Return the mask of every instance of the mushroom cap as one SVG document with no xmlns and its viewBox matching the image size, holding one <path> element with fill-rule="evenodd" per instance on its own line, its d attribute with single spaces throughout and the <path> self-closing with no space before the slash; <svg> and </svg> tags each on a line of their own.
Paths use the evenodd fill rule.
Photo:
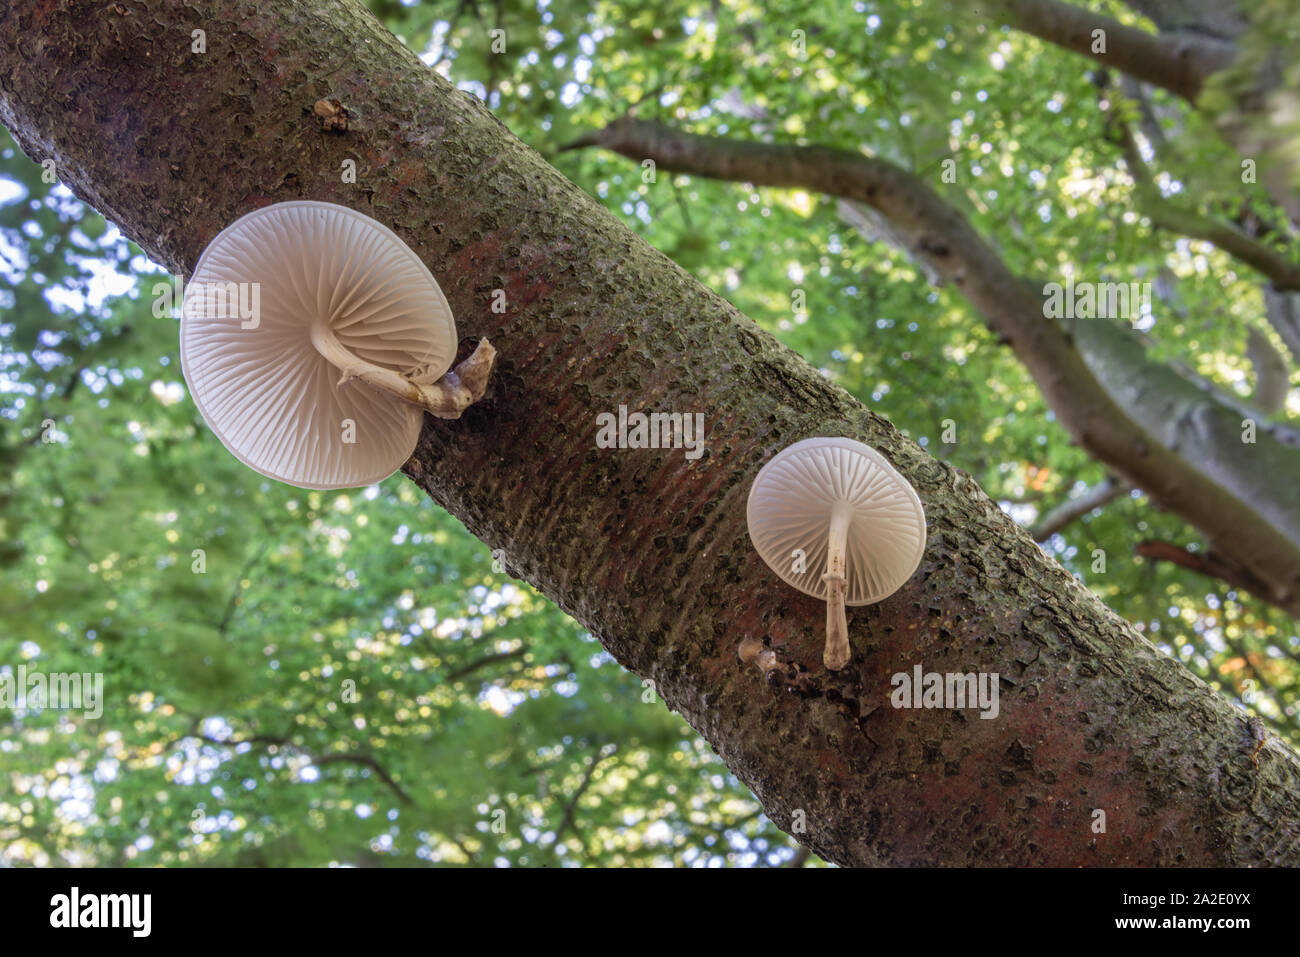
<svg viewBox="0 0 1300 957">
<path fill-rule="evenodd" d="M 866 605 L 888 597 L 910 578 L 920 562 L 926 539 L 925 516 L 914 488 L 876 450 L 846 437 L 805 439 L 784 449 L 763 466 L 751 487 L 746 510 L 750 539 L 762 558 L 783 580 L 809 595 L 826 598 L 827 586 L 821 579 L 827 568 L 831 514 L 838 507 L 850 510 L 845 552 L 846 605 Z M 804 550 L 803 572 L 794 571 L 796 548 Z"/>
<path fill-rule="evenodd" d="M 313 323 L 325 323 L 345 348 L 360 358 L 429 384 L 451 367 L 458 343 L 450 307 L 428 268 L 394 232 L 374 219 L 343 206 L 309 200 L 276 203 L 246 214 L 220 232 L 205 249 L 185 291 L 180 334 L 182 368 L 189 390 L 205 421 L 232 454 L 259 473 L 298 487 L 320 489 L 357 487 L 380 481 L 401 467 L 414 451 L 423 422 L 423 409 L 354 379 L 339 385 L 343 373 L 320 355 L 309 338 Z M 257 327 L 245 329 L 240 310 L 222 307 L 239 300 L 225 284 L 258 284 Z M 253 302 L 253 287 L 238 287 L 246 305 Z"/>
</svg>

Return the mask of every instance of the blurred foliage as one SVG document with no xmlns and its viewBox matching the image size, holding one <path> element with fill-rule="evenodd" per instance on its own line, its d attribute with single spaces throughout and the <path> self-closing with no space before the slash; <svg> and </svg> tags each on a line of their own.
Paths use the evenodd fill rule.
<svg viewBox="0 0 1300 957">
<path fill-rule="evenodd" d="M 1198 102 L 1198 108 L 1223 127 L 1236 129 L 1237 142 L 1254 144 L 1261 171 L 1276 170 L 1278 182 L 1293 195 L 1300 192 L 1300 64 L 1291 53 L 1300 41 L 1300 8 L 1290 0 L 1240 0 L 1240 8 L 1247 17 L 1248 27 L 1235 43 L 1237 54 L 1231 65 L 1213 76 Z M 1261 78 L 1268 89 L 1261 94 Z"/>
<path fill-rule="evenodd" d="M 701 739 L 547 600 L 494 566 L 489 551 L 400 476 L 348 493 L 303 491 L 262 479 L 228 454 L 201 421 L 179 374 L 176 319 L 157 303 L 170 278 L 4 139 L 0 143 L 0 668 L 104 673 L 103 717 L 36 709 L 0 711 L 0 862 L 45 864 L 782 864 L 796 851 Z M 1155 233 L 1137 216 L 1085 61 L 915 2 L 546 2 L 370 2 L 377 15 L 431 66 L 488 103 L 507 125 L 644 237 L 936 454 L 964 469 L 1023 523 L 1106 476 L 1056 425 L 1026 373 L 952 290 L 930 288 L 921 270 L 894 249 L 856 233 L 826 197 L 662 174 L 647 184 L 637 163 L 600 151 L 558 152 L 559 146 L 627 111 L 719 135 L 861 149 L 904 165 L 933 182 L 1027 275 L 1146 282 L 1162 271 L 1177 287 L 1177 301 L 1157 301 L 1143 325 L 1154 349 L 1247 397 L 1246 328 L 1264 328 L 1258 277 L 1206 244 Z M 1166 651 L 1295 741 L 1300 645 L 1294 622 L 1245 595 L 1175 567 L 1133 558 L 1134 544 L 1148 537 L 1195 543 L 1196 533 L 1134 492 L 1068 527 L 1044 546 Z M 1269 201 L 1238 178 L 1239 159 L 1178 103 L 1154 96 L 1166 138 L 1158 174 L 1163 189 L 1220 212 Z M 955 160 L 956 183 L 941 185 L 940 169 Z M 501 28 L 507 49 L 493 54 L 491 30 Z"/>
</svg>

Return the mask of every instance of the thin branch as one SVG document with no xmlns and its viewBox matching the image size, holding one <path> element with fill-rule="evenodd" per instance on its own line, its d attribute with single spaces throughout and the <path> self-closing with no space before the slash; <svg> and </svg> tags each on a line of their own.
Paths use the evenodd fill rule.
<svg viewBox="0 0 1300 957">
<path fill-rule="evenodd" d="M 65 399 L 69 399 L 81 381 L 81 375 L 86 366 L 78 364 L 61 392 L 61 398 Z"/>
<path fill-rule="evenodd" d="M 331 763 L 350 763 L 368 767 L 406 804 L 415 804 L 414 800 L 392 777 L 383 765 L 378 762 L 373 756 L 365 754 L 341 754 L 319 755 L 308 754 L 309 759 L 313 765 L 319 766 Z"/>
<path fill-rule="evenodd" d="M 242 589 L 242 581 L 260 561 L 268 549 L 270 542 L 269 538 L 262 540 L 261 544 L 247 560 L 236 576 L 234 586 L 224 609 L 223 613 L 216 626 L 217 633 L 225 637 L 239 605 Z"/>
<path fill-rule="evenodd" d="M 451 683 L 489 665 L 522 657 L 527 654 L 529 649 L 526 645 L 519 648 L 506 652 L 491 654 L 475 660 L 445 676 L 444 682 Z"/>
<path fill-rule="evenodd" d="M 1078 497 L 1066 500 L 1047 512 L 1032 526 L 1031 533 L 1036 541 L 1043 542 L 1075 521 L 1095 509 L 1103 506 L 1129 492 L 1133 486 L 1112 476 L 1108 476 L 1101 482 Z"/>
<path fill-rule="evenodd" d="M 187 737 L 194 737 L 204 742 L 231 747 L 235 747 L 246 744 L 258 744 L 291 747 L 291 738 L 287 736 L 271 735 L 252 735 L 241 738 L 229 738 L 223 739 L 204 734 L 191 731 L 177 739 L 182 740 Z"/>
<path fill-rule="evenodd" d="M 383 765 L 373 755 L 341 753 L 318 755 L 292 743 L 290 736 L 268 735 L 252 735 L 240 738 L 221 739 L 205 734 L 192 732 L 179 738 L 194 737 L 205 742 L 231 748 L 246 744 L 259 744 L 283 747 L 305 756 L 313 766 L 321 766 L 334 763 L 349 763 L 370 768 L 403 803 L 414 804 L 414 800 L 408 792 L 398 784 Z"/>
<path fill-rule="evenodd" d="M 586 133 L 557 147 L 555 153 L 563 153 L 593 147 L 601 145 L 600 140 L 600 131 L 595 131 Z"/>
<path fill-rule="evenodd" d="M 577 804 L 592 782 L 595 772 L 601 763 L 616 752 L 619 747 L 615 744 L 601 745 L 590 758 L 587 769 L 581 782 L 566 804 L 560 824 L 557 828 L 551 846 L 555 847 L 559 845 L 565 832 L 574 826 Z"/>
<path fill-rule="evenodd" d="M 689 208 L 684 198 L 682 188 L 674 176 L 671 181 L 675 199 L 683 220 L 683 224 L 688 233 L 694 233 L 694 226 L 690 215 Z"/>
<path fill-rule="evenodd" d="M 465 856 L 469 864 L 473 865 L 477 863 L 477 854 L 469 850 L 463 839 L 454 835 L 448 837 Z"/>
<path fill-rule="evenodd" d="M 1277 289 L 1285 291 L 1300 291 L 1300 265 L 1266 244 L 1249 236 L 1227 221 L 1194 211 L 1165 199 L 1158 188 L 1138 186 L 1134 192 L 1139 211 L 1147 215 L 1153 225 L 1185 236 L 1210 242 L 1239 260 L 1253 267 L 1269 279 Z"/>
<path fill-rule="evenodd" d="M 1290 595 L 1282 597 L 1270 597 L 1268 586 L 1246 571 L 1212 553 L 1193 552 L 1170 542 L 1148 540 L 1140 543 L 1135 547 L 1134 554 L 1152 561 L 1165 561 L 1210 578 L 1218 579 L 1234 587 L 1245 589 L 1295 617 L 1300 619 L 1300 595 Z"/>
<path fill-rule="evenodd" d="M 1151 101 L 1146 84 L 1125 73 L 1121 73 L 1119 84 L 1121 91 L 1136 104 L 1138 111 L 1139 129 L 1157 153 L 1166 146 L 1168 141 Z"/>
</svg>

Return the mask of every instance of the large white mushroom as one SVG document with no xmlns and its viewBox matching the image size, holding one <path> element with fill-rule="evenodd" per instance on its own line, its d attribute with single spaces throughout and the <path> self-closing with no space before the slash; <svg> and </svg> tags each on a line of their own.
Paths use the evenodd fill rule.
<svg viewBox="0 0 1300 957">
<path fill-rule="evenodd" d="M 295 486 L 320 489 L 356 487 L 381 480 L 396 471 L 413 453 L 425 413 L 455 419 L 483 394 L 496 350 L 485 340 L 452 372 L 458 341 L 449 305 L 425 263 L 388 227 L 348 207 L 315 201 L 290 201 L 249 212 L 222 231 L 205 250 L 185 290 L 181 326 L 181 361 L 188 388 L 209 427 L 236 457 L 260 473 Z"/>
<path fill-rule="evenodd" d="M 882 600 L 897 590 L 916 570 L 924 549 L 926 534 L 923 508 L 912 486 L 875 450 L 850 438 L 808 438 L 784 449 L 763 466 L 751 487 L 747 508 L 748 531 L 755 548 L 771 569 L 794 588 L 827 601 L 827 635 L 823 661 L 830 670 L 841 670 L 850 659 L 845 606 L 868 605 Z"/>
</svg>

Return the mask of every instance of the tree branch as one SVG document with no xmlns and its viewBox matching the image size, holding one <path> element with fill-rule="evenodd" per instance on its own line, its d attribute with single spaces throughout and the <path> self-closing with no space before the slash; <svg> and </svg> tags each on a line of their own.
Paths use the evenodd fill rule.
<svg viewBox="0 0 1300 957">
<path fill-rule="evenodd" d="M 482 668 L 492 664 L 519 658 L 527 654 L 528 650 L 527 645 L 510 651 L 491 654 L 477 659 L 446 675 L 443 681 L 450 683 L 467 676 Z"/>
<path fill-rule="evenodd" d="M 1208 77 L 1231 63 L 1237 52 L 1233 44 L 1211 37 L 1195 34 L 1155 34 L 1123 24 L 1114 19 L 1059 0 L 985 0 L 975 11 L 1052 44 L 1082 55 L 1176 94 L 1193 103 L 1197 100 Z M 1104 52 L 1099 48 L 1096 30 L 1104 30 Z M 971 10 L 962 5 L 953 9 Z"/>
<path fill-rule="evenodd" d="M 207 743 L 233 748 L 245 744 L 259 744 L 279 746 L 303 755 L 316 767 L 334 763 L 349 763 L 369 767 L 404 804 L 415 804 L 414 799 L 392 777 L 383 765 L 371 755 L 364 754 L 335 753 L 324 755 L 316 755 L 304 748 L 293 744 L 289 736 L 253 735 L 240 738 L 216 738 L 206 734 L 192 732 L 182 737 L 194 737 Z"/>
<path fill-rule="evenodd" d="M 555 836 L 551 844 L 553 848 L 559 845 L 565 832 L 574 826 L 577 804 L 592 782 L 598 766 L 618 750 L 618 746 L 614 744 L 600 745 L 590 758 L 584 775 L 579 785 L 566 803 L 561 821 L 555 832 Z"/>
<path fill-rule="evenodd" d="M 226 635 L 240 604 L 240 598 L 242 591 L 242 581 L 246 576 L 260 561 L 270 546 L 271 541 L 269 537 L 262 541 L 238 571 L 234 581 L 234 586 L 229 597 L 222 614 L 215 627 L 218 634 L 222 636 Z"/>
<path fill-rule="evenodd" d="M 1153 561 L 1165 561 L 1213 579 L 1217 579 L 1235 587 L 1243 589 L 1258 597 L 1267 595 L 1268 585 L 1247 572 L 1211 552 L 1192 551 L 1170 542 L 1149 540 L 1139 543 L 1134 550 L 1135 555 Z M 1287 601 L 1272 601 L 1271 603 L 1300 619 L 1300 597 Z"/>
<path fill-rule="evenodd" d="M 1229 222 L 1190 209 L 1166 199 L 1155 185 L 1147 186 L 1139 184 L 1134 193 L 1138 211 L 1146 215 L 1156 227 L 1192 238 L 1209 242 L 1257 270 L 1270 280 L 1277 289 L 1285 291 L 1300 291 L 1300 265 L 1265 243 L 1249 236 Z"/>
<path fill-rule="evenodd" d="M 1300 295 L 1284 293 L 1266 287 L 1264 294 L 1266 316 L 1270 323 L 1282 339 L 1291 355 L 1294 364 L 1300 365 Z"/>
<path fill-rule="evenodd" d="M 313 765 L 320 766 L 332 763 L 349 763 L 368 767 L 384 782 L 403 803 L 414 804 L 414 798 L 397 783 L 382 764 L 370 754 L 344 754 L 314 755 L 308 754 L 309 759 Z"/>
<path fill-rule="evenodd" d="M 1109 476 L 1094 487 L 1077 497 L 1063 502 L 1040 517 L 1032 527 L 1031 533 L 1036 541 L 1043 542 L 1089 512 L 1127 494 L 1133 488 L 1121 480 Z"/>
<path fill-rule="evenodd" d="M 1191 209 L 1165 197 L 1153 180 L 1130 128 L 1115 114 L 1113 105 L 1104 106 L 1113 137 L 1120 147 L 1126 166 L 1135 185 L 1133 196 L 1137 210 L 1147 216 L 1156 227 L 1192 238 L 1209 242 L 1257 270 L 1270 280 L 1275 288 L 1282 291 L 1300 291 L 1300 264 L 1280 252 L 1266 242 L 1249 235 L 1232 223 Z"/>
</svg>

